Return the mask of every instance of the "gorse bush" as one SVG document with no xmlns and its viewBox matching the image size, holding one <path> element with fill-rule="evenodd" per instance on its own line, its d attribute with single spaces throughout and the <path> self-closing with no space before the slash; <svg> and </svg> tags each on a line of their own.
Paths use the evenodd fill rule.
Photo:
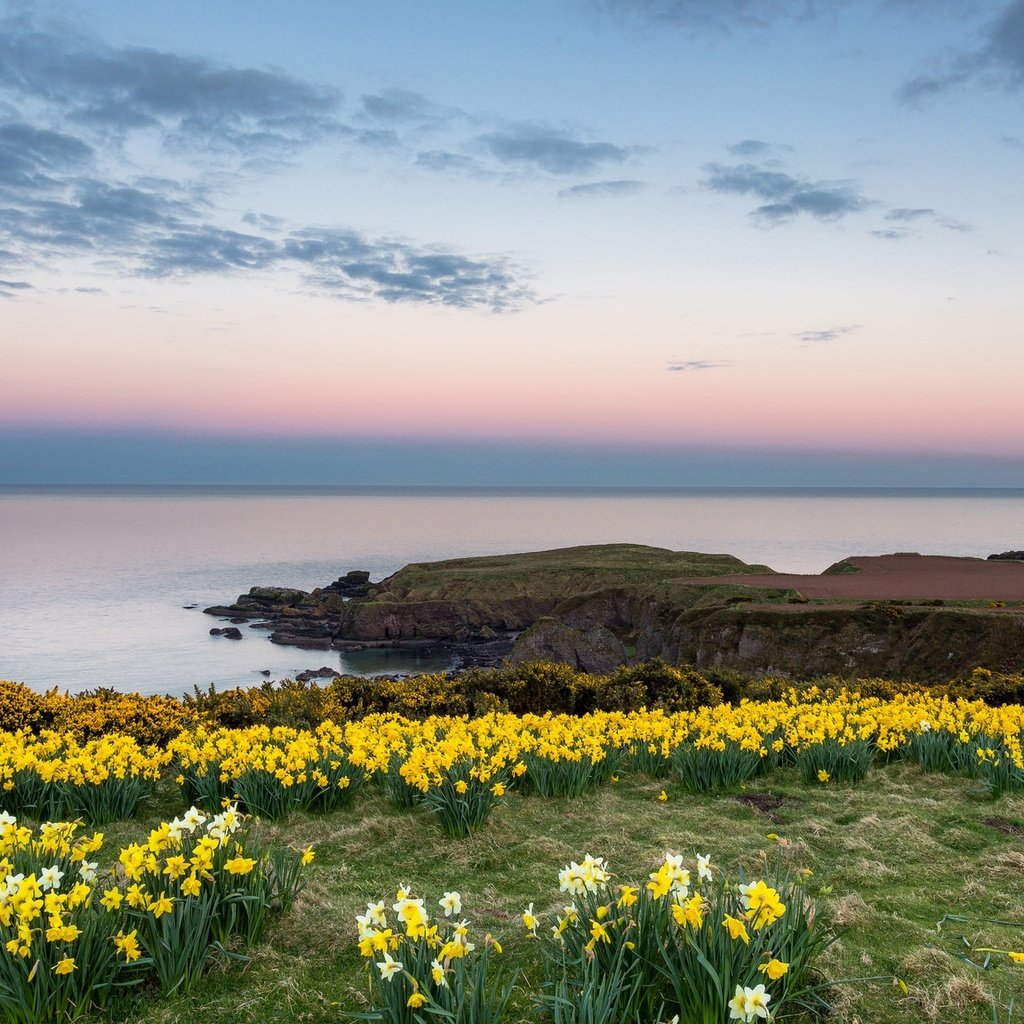
<svg viewBox="0 0 1024 1024">
<path fill-rule="evenodd" d="M 644 707 L 686 710 L 722 703 L 721 690 L 692 668 L 677 668 L 657 659 L 640 665 L 624 667 L 609 676 L 592 676 L 560 663 L 536 662 L 499 669 L 472 668 L 457 674 L 421 674 L 405 679 L 338 677 L 323 685 L 287 680 L 250 689 L 196 691 L 182 699 L 191 713 L 209 723 L 235 729 L 260 724 L 311 728 L 326 720 L 342 722 L 377 714 L 397 714 L 417 720 L 435 715 L 478 715 L 500 710 L 517 714 L 542 713 L 586 714 L 596 711 L 626 711 Z"/>
<path fill-rule="evenodd" d="M 143 745 L 163 745 L 195 719 L 186 702 L 171 697 L 130 695 L 106 687 L 73 695 L 54 689 L 41 694 L 19 683 L 0 681 L 0 728 L 10 732 L 24 731 L 36 735 L 50 731 L 70 736 L 80 743 L 115 734 L 130 736 Z"/>
<path fill-rule="evenodd" d="M 73 696 L 54 689 L 42 695 L 19 683 L 0 681 L 0 727 L 12 732 L 24 730 L 37 736 L 48 730 L 68 734 L 80 742 L 113 734 L 131 736 L 141 744 L 165 745 L 182 730 L 200 723 L 234 729 L 260 725 L 313 729 L 327 720 L 339 723 L 382 713 L 418 719 L 439 715 L 480 715 L 492 712 L 586 714 L 598 711 L 630 711 L 644 707 L 675 712 L 748 700 L 771 701 L 798 695 L 851 690 L 863 696 L 889 699 L 921 692 L 1001 706 L 1024 703 L 1024 676 L 977 668 L 967 677 L 940 684 L 923 685 L 907 681 L 829 677 L 807 680 L 746 675 L 738 671 L 715 667 L 698 670 L 690 666 L 673 666 L 657 658 L 639 664 L 623 666 L 606 677 L 579 672 L 562 663 L 534 662 L 494 669 L 473 668 L 457 673 L 428 673 L 401 679 L 340 676 L 324 684 L 296 680 L 268 681 L 254 688 L 197 689 L 182 698 L 125 694 L 105 688 Z"/>
<path fill-rule="evenodd" d="M 1024 676 L 976 670 L 967 678 L 926 686 L 908 681 L 828 677 L 804 681 L 780 677 L 752 677 L 734 670 L 671 665 L 658 658 L 640 664 L 623 666 L 605 677 L 576 671 L 562 663 L 535 662 L 495 669 L 472 668 L 455 674 L 427 673 L 405 679 L 338 677 L 324 685 L 286 680 L 250 689 L 197 691 L 183 700 L 190 713 L 212 724 L 238 728 L 259 724 L 312 728 L 326 720 L 342 722 L 377 714 L 397 714 L 418 720 L 435 715 L 481 715 L 500 710 L 520 714 L 586 714 L 598 711 L 632 711 L 643 707 L 674 712 L 747 700 L 768 701 L 846 690 L 886 700 L 923 692 L 955 699 L 982 700 L 993 706 L 1024 703 Z"/>
</svg>

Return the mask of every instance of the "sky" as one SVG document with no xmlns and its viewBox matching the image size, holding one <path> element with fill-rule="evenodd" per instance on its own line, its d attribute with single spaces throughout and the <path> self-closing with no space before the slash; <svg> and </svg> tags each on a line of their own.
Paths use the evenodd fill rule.
<svg viewBox="0 0 1024 1024">
<path fill-rule="evenodd" d="M 41 3 L 0 0 L 0 483 L 178 483 L 832 486 L 1024 486 L 1024 0 L 552 0 L 352 3 L 342 0 Z"/>
</svg>

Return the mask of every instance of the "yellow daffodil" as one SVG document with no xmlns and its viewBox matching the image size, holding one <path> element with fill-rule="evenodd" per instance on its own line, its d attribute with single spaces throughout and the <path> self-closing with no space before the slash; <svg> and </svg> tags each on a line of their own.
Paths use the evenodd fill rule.
<svg viewBox="0 0 1024 1024">
<path fill-rule="evenodd" d="M 785 975 L 789 968 L 789 964 L 773 958 L 768 961 L 759 965 L 758 970 L 763 973 L 766 973 L 770 980 L 776 980 Z"/>
<path fill-rule="evenodd" d="M 730 915 L 725 915 L 722 924 L 727 930 L 732 940 L 741 939 L 745 944 L 749 944 L 750 938 L 744 923 Z"/>
</svg>

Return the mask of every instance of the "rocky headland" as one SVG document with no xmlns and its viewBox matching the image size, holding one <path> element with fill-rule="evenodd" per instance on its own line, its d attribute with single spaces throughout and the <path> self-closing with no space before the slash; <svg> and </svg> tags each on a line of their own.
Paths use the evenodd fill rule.
<svg viewBox="0 0 1024 1024">
<path fill-rule="evenodd" d="M 208 614 L 268 631 L 273 642 L 307 649 L 349 651 L 375 647 L 444 651 L 462 667 L 541 659 L 563 661 L 580 670 L 605 674 L 623 663 L 660 657 L 672 663 L 795 676 L 831 674 L 939 680 L 980 665 L 1009 672 L 1024 670 L 1024 564 L 1014 559 L 961 559 L 909 554 L 845 559 L 820 575 L 788 576 L 735 558 L 634 545 L 598 545 L 538 552 L 410 564 L 381 582 L 371 583 L 367 572 L 353 570 L 329 585 L 309 591 L 258 585 L 231 604 L 204 609 Z"/>
</svg>

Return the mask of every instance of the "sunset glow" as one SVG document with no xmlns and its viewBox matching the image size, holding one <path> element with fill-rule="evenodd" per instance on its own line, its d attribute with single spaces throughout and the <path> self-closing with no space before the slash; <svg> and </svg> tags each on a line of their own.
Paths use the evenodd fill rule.
<svg viewBox="0 0 1024 1024">
<path fill-rule="evenodd" d="M 776 452 L 781 482 L 803 476 L 798 453 L 877 459 L 879 483 L 892 459 L 925 459 L 930 483 L 1007 485 L 1024 480 L 1022 313 L 1024 0 L 997 5 L 846 0 L 810 16 L 802 3 L 603 0 L 505 5 L 315 5 L 293 12 L 187 1 L 171 9 L 90 1 L 58 16 L 45 4 L 0 1 L 0 483 L 76 480 L 83 457 L 109 463 L 105 437 L 260 446 L 268 438 L 335 446 L 431 444 L 435 483 L 455 482 L 445 452 L 469 445 L 521 446 L 510 483 L 550 482 L 529 452 L 608 449 L 733 460 L 735 484 L 751 483 L 749 456 Z M 363 483 L 364 463 L 338 458 L 335 483 Z M 861 470 L 821 472 L 820 483 L 871 482 Z M 678 483 L 722 483 L 680 472 Z"/>
</svg>

